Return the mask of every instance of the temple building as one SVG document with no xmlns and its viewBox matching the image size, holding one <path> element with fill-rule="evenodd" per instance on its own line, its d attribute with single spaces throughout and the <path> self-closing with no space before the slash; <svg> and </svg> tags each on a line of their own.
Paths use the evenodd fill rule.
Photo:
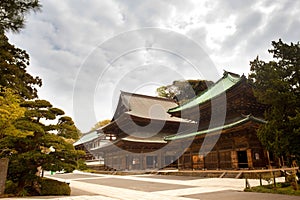
<svg viewBox="0 0 300 200">
<path fill-rule="evenodd" d="M 177 117 L 173 117 L 166 111 L 177 106 L 176 101 L 168 99 L 124 92 L 121 92 L 118 104 L 113 118 L 109 124 L 98 130 L 98 135 L 105 135 L 109 142 L 89 150 L 94 154 L 103 156 L 106 165 L 117 170 L 133 170 L 156 169 L 164 167 L 176 161 L 176 153 L 167 151 L 168 142 L 163 139 L 167 136 L 171 136 L 179 130 L 191 129 L 193 127 L 197 128 L 197 123 L 190 120 Z"/>
<path fill-rule="evenodd" d="M 174 101 L 164 98 L 121 92 L 118 104 L 113 118 L 109 124 L 92 133 L 87 134 L 75 147 L 85 146 L 93 156 L 104 158 L 104 163 L 107 168 L 118 170 L 154 170 L 163 168 L 192 169 L 238 169 L 245 168 L 249 169 L 266 167 L 271 164 L 268 152 L 262 146 L 257 137 L 257 130 L 261 124 L 267 123 L 262 117 L 267 106 L 257 102 L 254 96 L 252 86 L 245 77 L 229 72 L 225 72 L 222 78 L 192 99 L 180 105 Z"/>
</svg>

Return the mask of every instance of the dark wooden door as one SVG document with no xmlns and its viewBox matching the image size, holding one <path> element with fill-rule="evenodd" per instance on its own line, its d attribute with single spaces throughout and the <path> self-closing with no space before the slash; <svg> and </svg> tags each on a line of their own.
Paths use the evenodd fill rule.
<svg viewBox="0 0 300 200">
<path fill-rule="evenodd" d="M 236 152 L 238 153 L 238 164 L 239 168 L 248 168 L 248 161 L 247 152 L 245 151 L 240 151 Z"/>
</svg>

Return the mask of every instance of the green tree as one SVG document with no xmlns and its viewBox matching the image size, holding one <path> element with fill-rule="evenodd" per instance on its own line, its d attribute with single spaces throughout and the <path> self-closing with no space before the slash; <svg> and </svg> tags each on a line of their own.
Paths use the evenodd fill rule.
<svg viewBox="0 0 300 200">
<path fill-rule="evenodd" d="M 274 61 L 264 62 L 257 57 L 254 61 L 250 62 L 251 70 L 249 77 L 252 81 L 255 87 L 254 92 L 260 102 L 270 105 L 265 113 L 265 117 L 268 122 L 266 125 L 261 126 L 258 132 L 258 136 L 264 146 L 270 151 L 280 158 L 282 156 L 286 156 L 289 158 L 294 155 L 299 162 L 300 158 L 300 122 L 300 58 L 300 46 L 299 42 L 295 44 L 291 43 L 290 45 L 279 40 L 278 42 L 273 41 L 272 44 L 273 48 L 268 52 L 273 54 Z"/>
<path fill-rule="evenodd" d="M 20 29 L 24 28 L 25 22 L 25 15 L 29 13 L 31 11 L 36 11 L 40 10 L 41 6 L 39 2 L 39 0 L 1 0 L 0 9 L 0 30 L 5 31 L 10 30 L 14 32 L 16 32 L 20 31 Z"/>
<path fill-rule="evenodd" d="M 12 45 L 8 42 L 8 38 L 3 34 L 5 33 L 0 34 L 0 75 L 1 73 L 0 80 L 0 85 L 3 89 L 3 87 L 10 88 L 18 92 L 23 98 L 30 99 L 37 97 L 37 91 L 36 86 L 41 86 L 42 84 L 40 77 L 34 77 L 27 73 L 26 69 L 29 65 L 29 55 L 23 50 L 19 49 Z"/>
<path fill-rule="evenodd" d="M 112 121 L 108 119 L 104 120 L 103 120 L 96 123 L 91 129 L 91 131 L 96 130 L 110 123 Z"/>
<path fill-rule="evenodd" d="M 199 94 L 203 91 L 207 89 L 207 87 L 208 87 L 214 83 L 212 81 L 198 80 L 185 80 L 183 81 L 175 81 L 170 85 L 158 87 L 156 91 L 158 95 L 158 96 L 167 98 L 171 99 L 175 99 L 181 104 Z"/>
<path fill-rule="evenodd" d="M 38 0 L 2 0 L 0 4 L 0 75 L 0 82 L 1 90 L 3 87 L 10 88 L 16 91 L 24 98 L 28 99 L 32 99 L 37 97 L 37 93 L 36 86 L 41 86 L 42 83 L 40 78 L 31 76 L 30 74 L 26 72 L 26 69 L 29 65 L 29 56 L 25 51 L 18 48 L 8 42 L 8 39 L 5 34 L 5 31 L 9 31 L 18 32 L 24 27 L 25 23 L 25 15 L 32 11 L 38 11 L 41 7 Z"/>
<path fill-rule="evenodd" d="M 18 119 L 15 124 L 15 127 L 22 131 L 29 131 L 33 133 L 22 138 L 8 135 L 0 140 L 0 149 L 6 149 L 6 151 L 1 151 L 0 157 L 8 157 L 10 160 L 8 174 L 8 179 L 18 183 L 18 192 L 20 192 L 26 187 L 34 187 L 34 182 L 39 178 L 36 174 L 39 166 L 46 170 L 61 171 L 61 170 L 72 171 L 77 165 L 77 157 L 83 153 L 79 151 L 76 151 L 71 143 L 67 142 L 65 135 L 60 135 L 59 132 L 63 131 L 63 127 L 51 124 L 49 123 L 65 113 L 61 110 L 53 107 L 48 101 L 42 100 L 35 100 L 33 101 L 26 101 L 20 104 L 26 109 L 23 117 Z"/>
<path fill-rule="evenodd" d="M 37 98 L 37 87 L 42 85 L 41 78 L 32 76 L 25 70 L 29 65 L 29 56 L 25 51 L 20 49 L 9 43 L 5 33 L 8 31 L 18 32 L 25 26 L 25 16 L 31 11 L 38 11 L 41 7 L 38 0 L 1 0 L 0 7 L 0 106 L 0 157 L 5 157 L 10 158 L 8 178 L 18 184 L 18 192 L 22 191 L 25 187 L 33 187 L 34 183 L 38 176 L 36 176 L 37 168 L 41 167 L 46 170 L 63 170 L 71 171 L 77 166 L 76 159 L 82 152 L 76 151 L 70 141 L 78 138 L 78 132 L 71 118 L 67 117 L 60 117 L 57 124 L 48 124 L 65 113 L 61 110 L 53 107 L 49 102 L 44 100 L 24 101 L 24 100 Z"/>
<path fill-rule="evenodd" d="M 16 128 L 14 124 L 19 118 L 24 116 L 25 110 L 25 108 L 20 107 L 20 103 L 22 100 L 19 96 L 15 94 L 13 90 L 9 89 L 6 89 L 2 88 L 0 92 L 0 139 L 1 139 L 8 135 L 19 137 L 23 137 L 32 133 L 28 132 L 26 133 L 21 131 Z"/>
<path fill-rule="evenodd" d="M 81 135 L 81 133 L 79 129 L 77 129 L 71 117 L 65 116 L 61 117 L 60 117 L 57 124 L 57 131 L 58 131 L 57 135 L 61 136 L 67 139 L 72 139 L 73 141 L 78 140 Z"/>
</svg>

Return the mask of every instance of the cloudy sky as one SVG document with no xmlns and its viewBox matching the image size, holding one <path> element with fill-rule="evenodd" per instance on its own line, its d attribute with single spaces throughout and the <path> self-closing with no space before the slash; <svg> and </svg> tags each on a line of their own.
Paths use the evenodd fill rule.
<svg viewBox="0 0 300 200">
<path fill-rule="evenodd" d="M 281 38 L 285 43 L 296 42 L 300 40 L 300 1 L 290 0 L 221 0 L 217 1 L 177 0 L 148 0 L 144 1 L 132 0 L 105 0 L 101 1 L 89 0 L 42 0 L 42 12 L 34 13 L 28 16 L 26 27 L 20 34 L 9 34 L 10 41 L 19 47 L 24 49 L 31 55 L 31 64 L 29 72 L 42 78 L 44 84 L 39 90 L 39 97 L 48 100 L 55 106 L 63 109 L 66 113 L 74 118 L 77 125 L 83 132 L 87 131 L 99 120 L 111 118 L 118 100 L 119 90 L 155 95 L 155 88 L 164 85 L 171 84 L 173 80 L 186 79 L 207 79 L 215 81 L 221 76 L 224 70 L 247 75 L 249 71 L 249 62 L 258 55 L 265 60 L 271 59 L 266 50 L 271 48 L 271 41 Z"/>
</svg>

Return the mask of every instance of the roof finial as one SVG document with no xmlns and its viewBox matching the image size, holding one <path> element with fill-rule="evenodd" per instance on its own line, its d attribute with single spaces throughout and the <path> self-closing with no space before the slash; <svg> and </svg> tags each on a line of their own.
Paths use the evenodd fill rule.
<svg viewBox="0 0 300 200">
<path fill-rule="evenodd" d="M 223 75 L 224 77 L 228 75 L 229 72 L 223 69 L 224 73 L 223 71 Z"/>
</svg>

